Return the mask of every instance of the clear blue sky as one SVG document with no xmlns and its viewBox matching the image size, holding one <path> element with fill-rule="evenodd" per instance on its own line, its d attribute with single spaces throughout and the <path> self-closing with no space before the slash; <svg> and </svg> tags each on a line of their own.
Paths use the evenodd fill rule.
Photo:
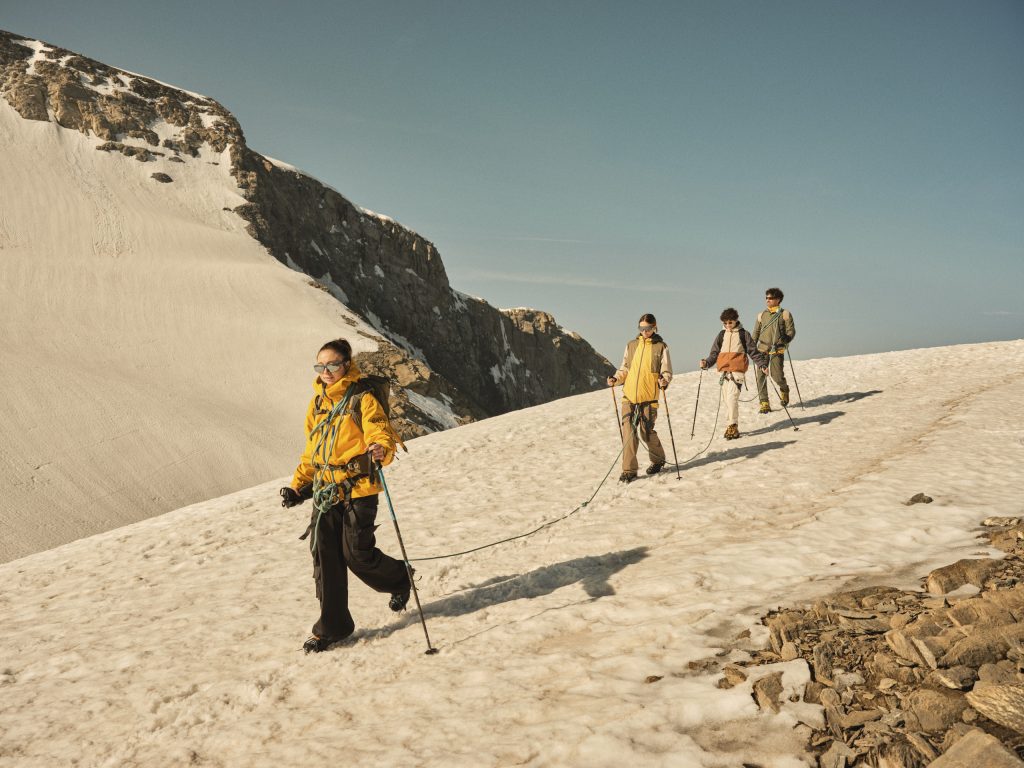
<svg viewBox="0 0 1024 768">
<path fill-rule="evenodd" d="M 718 330 L 720 309 L 734 305 L 749 327 L 768 286 L 781 286 L 799 327 L 792 353 L 799 359 L 1024 336 L 1024 1 L 746 2 L 345 2 L 161 2 L 0 0 L 0 27 L 216 98 L 238 116 L 251 147 L 315 175 L 362 206 L 391 216 L 437 244 L 454 287 L 500 305 L 545 308 L 617 363 L 641 312 L 655 312 L 679 370 L 692 370 Z"/>
</svg>

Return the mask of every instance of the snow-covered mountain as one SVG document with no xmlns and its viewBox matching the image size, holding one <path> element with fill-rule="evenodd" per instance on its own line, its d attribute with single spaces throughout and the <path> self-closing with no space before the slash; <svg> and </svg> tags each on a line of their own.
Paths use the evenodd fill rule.
<svg viewBox="0 0 1024 768">
<path fill-rule="evenodd" d="M 338 758 L 352 765 L 492 766 L 756 766 L 782 768 L 808 765 L 805 721 L 822 721 L 821 707 L 789 699 L 802 691 L 809 671 L 802 659 L 754 669 L 746 682 L 724 691 L 715 687 L 722 664 L 765 642 L 767 631 L 757 620 L 768 609 L 875 582 L 910 587 L 933 567 L 989 551 L 976 540 L 980 520 L 992 515 L 1020 515 L 1024 459 L 1024 340 L 796 362 L 804 405 L 762 416 L 745 392 L 738 441 L 723 441 L 716 381 L 704 373 L 693 441 L 688 436 L 700 374 L 678 375 L 668 392 L 673 423 L 658 426 L 668 448 L 673 435 L 682 470 L 617 485 L 619 440 L 607 391 L 590 393 L 415 439 L 386 476 L 409 555 L 417 561 L 419 592 L 436 655 L 425 656 L 426 642 L 416 613 L 390 614 L 385 598 L 354 583 L 351 604 L 359 628 L 351 643 L 305 657 L 300 646 L 317 613 L 307 546 L 296 539 L 308 521 L 308 506 L 283 511 L 276 496 L 278 480 L 0 566 L 0 766 L 305 765 Z M 783 671 L 782 712 L 761 714 L 750 695 L 754 675 Z M 385 552 L 399 551 L 383 500 L 378 535 Z M 453 558 L 419 560 L 466 550 L 530 531 L 550 522 L 533 535 Z M 934 498 L 932 504 L 904 504 L 919 491 Z"/>
<path fill-rule="evenodd" d="M 397 421 L 408 436 L 429 432 L 595 387 L 608 368 L 607 361 L 541 311 L 501 310 L 452 290 L 434 245 L 390 219 L 365 211 L 311 177 L 250 151 L 236 119 L 217 102 L 49 45 L 0 31 L 0 400 L 0 562 L 274 477 L 294 464 L 316 351 L 325 340 L 344 335 L 353 342 L 362 369 L 391 376 Z"/>
</svg>

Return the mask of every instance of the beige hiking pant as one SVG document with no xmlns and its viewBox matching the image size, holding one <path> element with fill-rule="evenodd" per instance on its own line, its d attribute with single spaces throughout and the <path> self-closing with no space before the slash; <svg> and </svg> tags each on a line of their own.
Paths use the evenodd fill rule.
<svg viewBox="0 0 1024 768">
<path fill-rule="evenodd" d="M 722 377 L 720 384 L 722 388 L 722 399 L 725 406 L 726 418 L 726 426 L 734 425 L 738 425 L 739 403 L 741 388 L 744 381 L 743 374 L 734 372 L 726 372 Z"/>
<path fill-rule="evenodd" d="M 622 468 L 624 472 L 636 472 L 638 468 L 637 454 L 638 448 L 638 435 L 647 448 L 651 463 L 666 463 L 666 455 L 659 437 L 654 427 L 657 416 L 658 408 L 649 403 L 640 405 L 634 405 L 623 398 L 621 427 L 624 448 L 623 453 Z"/>
</svg>

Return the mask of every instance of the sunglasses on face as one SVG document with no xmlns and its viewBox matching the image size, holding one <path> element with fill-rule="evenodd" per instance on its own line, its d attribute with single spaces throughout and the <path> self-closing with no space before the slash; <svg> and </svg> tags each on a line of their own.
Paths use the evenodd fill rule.
<svg viewBox="0 0 1024 768">
<path fill-rule="evenodd" d="M 316 373 L 321 374 L 327 371 L 333 374 L 344 368 L 345 363 L 341 361 L 324 364 L 316 364 L 312 367 Z"/>
</svg>

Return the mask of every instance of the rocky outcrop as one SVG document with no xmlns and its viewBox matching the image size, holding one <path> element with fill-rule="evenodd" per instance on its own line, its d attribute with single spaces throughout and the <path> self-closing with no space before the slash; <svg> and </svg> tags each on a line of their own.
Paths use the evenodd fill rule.
<svg viewBox="0 0 1024 768">
<path fill-rule="evenodd" d="M 788 659 L 804 660 L 811 674 L 798 706 L 818 705 L 824 712 L 820 723 L 813 723 L 808 742 L 822 768 L 877 766 L 916 768 L 926 766 L 1024 766 L 1017 756 L 1024 753 L 1024 529 L 1019 518 L 989 518 L 989 542 L 1007 552 L 1004 559 L 963 560 L 932 572 L 924 581 L 927 592 L 874 587 L 832 595 L 807 608 L 775 611 L 763 619 L 769 633 L 769 647 L 752 653 L 749 659 L 724 670 L 719 687 L 739 685 L 760 665 L 776 665 Z M 778 699 L 767 698 L 755 687 L 752 694 L 762 710 L 778 712 Z"/>
<path fill-rule="evenodd" d="M 548 313 L 528 309 L 502 310 L 453 290 L 435 245 L 388 218 L 368 212 L 308 175 L 276 164 L 248 148 L 238 121 L 217 101 L 104 65 L 66 50 L 0 31 L 0 94 L 27 120 L 48 120 L 103 140 L 97 150 L 118 152 L 144 163 L 161 156 L 179 163 L 197 157 L 206 147 L 216 154 L 229 150 L 231 171 L 248 202 L 235 209 L 247 222 L 250 233 L 283 263 L 305 272 L 390 341 L 362 363 L 366 369 L 395 376 L 407 393 L 396 395 L 410 434 L 517 409 L 597 388 L 613 367 L 577 334 L 564 331 Z M 413 402 L 418 394 L 442 405 L 440 410 L 423 401 Z M 155 181 L 170 181 L 168 174 L 153 174 Z"/>
</svg>

